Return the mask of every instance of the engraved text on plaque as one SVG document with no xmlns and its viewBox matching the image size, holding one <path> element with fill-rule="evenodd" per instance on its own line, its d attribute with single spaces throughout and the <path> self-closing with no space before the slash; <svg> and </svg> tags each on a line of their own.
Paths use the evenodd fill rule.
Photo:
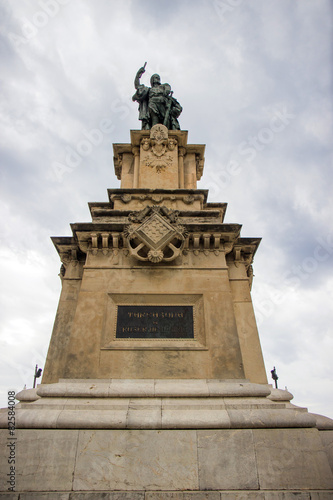
<svg viewBox="0 0 333 500">
<path fill-rule="evenodd" d="M 171 306 L 119 305 L 117 313 L 116 338 L 123 339 L 194 339 L 193 306 L 182 305 L 180 306 Z"/>
</svg>

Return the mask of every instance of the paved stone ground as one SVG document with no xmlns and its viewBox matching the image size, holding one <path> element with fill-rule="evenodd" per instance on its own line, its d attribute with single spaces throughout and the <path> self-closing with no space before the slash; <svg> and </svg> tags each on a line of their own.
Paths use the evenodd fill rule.
<svg viewBox="0 0 333 500">
<path fill-rule="evenodd" d="M 255 491 L 231 491 L 227 492 L 211 491 L 186 491 L 182 492 L 152 491 L 142 491 L 120 492 L 73 492 L 69 493 L 53 492 L 0 493 L 0 500 L 333 500 L 333 491 L 311 491 L 307 492 L 301 491 Z"/>
</svg>

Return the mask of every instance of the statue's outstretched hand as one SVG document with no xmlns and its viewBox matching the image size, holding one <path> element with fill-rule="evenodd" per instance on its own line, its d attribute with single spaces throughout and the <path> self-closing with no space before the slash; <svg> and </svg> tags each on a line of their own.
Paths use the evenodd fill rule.
<svg viewBox="0 0 333 500">
<path fill-rule="evenodd" d="M 135 88 L 138 89 L 140 85 L 140 79 L 142 75 L 145 71 L 145 69 L 147 62 L 145 62 L 144 66 L 139 69 L 136 75 L 134 83 Z"/>
<path fill-rule="evenodd" d="M 137 73 L 137 76 L 140 78 L 145 71 L 145 69 L 147 62 L 145 62 L 144 66 L 139 69 Z"/>
</svg>

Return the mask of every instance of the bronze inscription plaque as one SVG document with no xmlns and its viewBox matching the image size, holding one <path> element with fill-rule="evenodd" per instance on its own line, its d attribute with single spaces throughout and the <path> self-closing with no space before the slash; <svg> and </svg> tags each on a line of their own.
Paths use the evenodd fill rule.
<svg viewBox="0 0 333 500">
<path fill-rule="evenodd" d="M 193 306 L 169 306 L 119 305 L 117 315 L 116 338 L 123 339 L 194 339 Z"/>
</svg>

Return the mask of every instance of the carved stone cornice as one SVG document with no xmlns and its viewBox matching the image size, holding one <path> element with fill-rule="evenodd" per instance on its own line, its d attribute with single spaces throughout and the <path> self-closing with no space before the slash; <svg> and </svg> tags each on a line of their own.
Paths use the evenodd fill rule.
<svg viewBox="0 0 333 500">
<path fill-rule="evenodd" d="M 78 242 L 79 247 L 82 252 L 86 253 L 90 252 L 94 255 L 96 255 L 101 251 L 103 255 L 107 255 L 110 250 L 117 250 L 125 245 L 123 245 L 122 235 L 121 231 L 117 232 L 111 229 L 110 230 L 98 231 L 76 231 L 76 235 Z"/>
<path fill-rule="evenodd" d="M 236 234 L 234 239 L 230 241 L 227 241 L 229 237 L 225 238 L 221 232 L 213 232 L 215 233 L 207 232 L 189 232 L 186 244 L 186 251 L 193 251 L 197 256 L 201 251 L 207 256 L 210 252 L 214 252 L 217 256 L 221 252 L 227 254 L 231 252 L 237 238 Z"/>
<path fill-rule="evenodd" d="M 80 260 L 84 260 L 85 257 L 82 254 L 77 243 L 73 237 L 50 237 L 60 257 L 61 261 L 65 267 L 71 262 L 76 264 Z"/>
<path fill-rule="evenodd" d="M 119 181 L 121 179 L 122 165 L 122 161 L 123 157 L 122 153 L 120 153 L 116 156 L 114 156 L 114 163 L 115 173 Z"/>
<path fill-rule="evenodd" d="M 123 207 L 127 210 L 127 206 L 134 205 L 137 210 L 138 203 L 142 205 L 151 204 L 163 204 L 167 202 L 169 207 L 171 206 L 177 208 L 183 204 L 185 209 L 185 204 L 191 209 L 202 209 L 205 205 L 207 198 L 208 190 L 180 189 L 146 189 L 140 188 L 138 189 L 133 188 L 129 189 L 109 189 L 108 192 L 111 205 L 107 210 L 111 211 L 115 205 L 119 210 Z M 105 204 L 90 203 L 89 205 L 93 218 L 98 211 L 101 213 L 107 208 Z"/>
<path fill-rule="evenodd" d="M 248 268 L 252 264 L 254 256 L 260 243 L 261 238 L 238 238 L 238 239 L 233 248 L 233 254 L 235 262 L 243 262 Z"/>
<path fill-rule="evenodd" d="M 70 237 L 52 237 L 51 239 L 60 257 L 61 262 L 61 266 L 59 275 L 62 281 L 64 278 L 69 279 L 80 279 L 82 271 L 82 263 L 84 263 L 86 257 L 84 253 L 82 253 L 77 243 L 74 238 Z M 70 269 L 70 272 L 68 276 L 68 269 Z M 81 263 L 81 266 L 78 265 Z"/>
</svg>

